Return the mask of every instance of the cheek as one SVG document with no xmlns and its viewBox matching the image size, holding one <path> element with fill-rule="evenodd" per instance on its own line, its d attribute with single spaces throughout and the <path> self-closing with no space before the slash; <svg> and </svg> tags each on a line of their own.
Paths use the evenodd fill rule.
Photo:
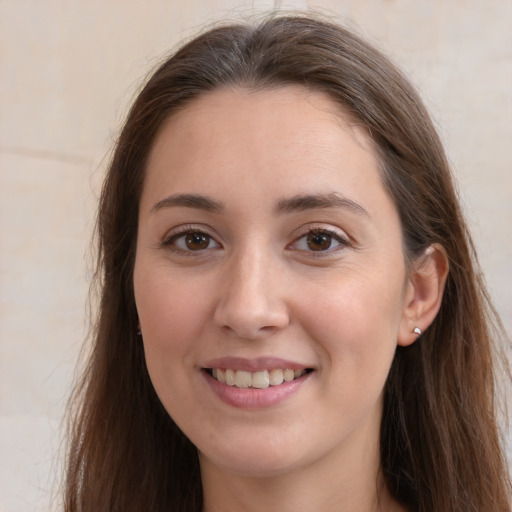
<svg viewBox="0 0 512 512">
<path fill-rule="evenodd" d="M 184 418 L 192 418 L 197 413 L 189 405 L 194 403 L 194 396 L 191 391 L 190 380 L 195 375 L 194 356 L 200 348 L 201 330 L 200 312 L 203 307 L 197 294 L 189 287 L 180 285 L 178 280 L 171 280 L 158 272 L 151 275 L 135 276 L 135 296 L 143 337 L 145 360 L 153 387 L 166 410 L 176 423 L 181 426 Z"/>
<path fill-rule="evenodd" d="M 347 396 L 365 389 L 371 390 L 368 394 L 379 395 L 384 384 L 396 349 L 398 332 L 401 316 L 401 287 L 395 283 L 381 278 L 380 281 L 369 276 L 365 279 L 361 274 L 357 279 L 343 281 L 331 289 L 329 295 L 317 288 L 302 296 L 309 299 L 302 304 L 300 315 L 311 339 L 315 340 L 317 349 L 322 353 L 322 359 L 330 370 L 329 390 L 338 390 Z"/>
<path fill-rule="evenodd" d="M 194 354 L 200 349 L 201 333 L 204 327 L 204 321 L 208 314 L 207 294 L 175 276 L 171 276 L 168 269 L 154 269 L 150 271 L 136 267 L 134 281 L 136 304 L 142 331 L 146 363 L 155 388 L 161 399 L 165 403 L 166 389 L 175 389 L 193 369 Z"/>
<path fill-rule="evenodd" d="M 395 343 L 402 314 L 402 281 L 379 278 L 375 276 L 356 273 L 351 278 L 333 279 L 326 283 L 318 282 L 305 291 L 296 290 L 295 297 L 300 297 L 300 313 L 305 325 L 313 326 L 323 332 L 325 339 L 333 339 L 337 338 L 351 340 L 358 344 L 364 344 L 372 340 L 393 338 Z"/>
<path fill-rule="evenodd" d="M 143 269 L 138 272 L 136 265 L 134 281 L 136 305 L 142 329 L 144 336 L 148 336 L 156 340 L 179 341 L 185 333 L 199 329 L 208 308 L 207 302 L 207 295 L 203 289 L 165 269 L 148 271 Z"/>
</svg>

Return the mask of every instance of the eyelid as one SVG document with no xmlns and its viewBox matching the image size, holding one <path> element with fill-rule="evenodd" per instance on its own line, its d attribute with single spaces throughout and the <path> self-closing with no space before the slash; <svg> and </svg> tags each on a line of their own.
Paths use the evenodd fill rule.
<svg viewBox="0 0 512 512">
<path fill-rule="evenodd" d="M 184 224 L 173 228 L 167 232 L 162 238 L 160 246 L 180 254 L 185 254 L 188 256 L 199 256 L 206 251 L 223 247 L 216 234 L 214 235 L 209 227 L 202 224 Z M 296 250 L 293 246 L 302 238 L 309 234 L 317 232 L 322 233 L 327 233 L 340 243 L 339 245 L 324 251 L 313 251 L 297 250 L 303 253 L 308 253 L 308 256 L 319 257 L 331 255 L 336 252 L 352 245 L 352 239 L 342 230 L 334 226 L 320 223 L 315 223 L 311 224 L 306 224 L 297 228 L 293 234 L 293 241 L 287 245 L 286 249 L 291 250 Z M 181 236 L 189 233 L 200 233 L 209 237 L 218 246 L 196 251 L 191 250 L 189 251 L 175 247 L 172 242 Z"/>
<path fill-rule="evenodd" d="M 321 232 L 326 232 L 330 234 L 347 242 L 351 241 L 349 235 L 343 230 L 333 225 L 319 222 L 314 222 L 305 224 L 297 228 L 294 232 L 292 236 L 296 239 L 309 233 L 318 231 Z"/>
<path fill-rule="evenodd" d="M 327 256 L 332 254 L 347 247 L 352 247 L 352 242 L 349 236 L 342 230 L 331 225 L 320 224 L 315 223 L 313 224 L 309 224 L 302 226 L 295 231 L 293 241 L 286 247 L 293 250 L 293 246 L 301 239 L 309 234 L 317 232 L 322 233 L 326 233 L 330 235 L 341 244 L 340 245 L 324 251 L 300 251 L 302 252 L 315 257 Z"/>
<path fill-rule="evenodd" d="M 171 229 L 163 237 L 160 245 L 164 248 L 169 249 L 181 254 L 186 254 L 192 256 L 198 256 L 203 252 L 208 250 L 222 248 L 222 244 L 218 241 L 218 237 L 212 234 L 210 229 L 208 227 L 201 224 L 184 224 Z M 180 237 L 190 233 L 198 233 L 203 234 L 211 238 L 217 245 L 217 247 L 208 248 L 201 251 L 186 251 L 173 246 L 172 242 Z"/>
</svg>

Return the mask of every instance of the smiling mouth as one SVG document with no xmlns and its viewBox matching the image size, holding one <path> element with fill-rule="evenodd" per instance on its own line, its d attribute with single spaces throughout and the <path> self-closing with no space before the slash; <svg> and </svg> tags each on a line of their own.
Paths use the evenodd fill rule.
<svg viewBox="0 0 512 512">
<path fill-rule="evenodd" d="M 238 388 L 244 388 L 265 389 L 274 386 L 278 386 L 286 382 L 290 382 L 300 378 L 314 370 L 307 368 L 295 370 L 291 369 L 280 369 L 264 370 L 252 372 L 243 370 L 224 369 L 216 368 L 207 368 L 206 371 L 211 377 L 221 383 Z"/>
</svg>

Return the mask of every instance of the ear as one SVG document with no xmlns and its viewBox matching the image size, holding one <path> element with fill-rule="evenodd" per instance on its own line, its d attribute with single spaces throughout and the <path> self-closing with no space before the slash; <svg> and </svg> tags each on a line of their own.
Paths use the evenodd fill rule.
<svg viewBox="0 0 512 512">
<path fill-rule="evenodd" d="M 440 308 L 449 267 L 448 259 L 444 248 L 438 244 L 433 244 L 427 248 L 425 252 L 413 262 L 406 287 L 403 313 L 398 335 L 398 345 L 407 346 L 413 343 L 419 336 L 414 330 L 417 326 L 423 333 L 435 318 Z"/>
</svg>

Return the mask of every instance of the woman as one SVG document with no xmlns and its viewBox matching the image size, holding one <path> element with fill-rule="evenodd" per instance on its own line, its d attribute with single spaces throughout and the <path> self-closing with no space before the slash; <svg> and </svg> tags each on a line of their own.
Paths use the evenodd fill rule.
<svg viewBox="0 0 512 512">
<path fill-rule="evenodd" d="M 119 138 L 102 193 L 98 222 L 101 303 L 90 364 L 75 397 L 66 494 L 66 511 L 176 511 L 329 510 L 366 511 L 510 511 L 510 484 L 498 437 L 493 395 L 495 366 L 491 335 L 497 322 L 478 274 L 473 248 L 458 205 L 444 151 L 424 106 L 408 82 L 383 55 L 343 28 L 309 17 L 276 17 L 255 26 L 237 25 L 215 28 L 188 43 L 157 70 L 136 99 Z"/>
</svg>

